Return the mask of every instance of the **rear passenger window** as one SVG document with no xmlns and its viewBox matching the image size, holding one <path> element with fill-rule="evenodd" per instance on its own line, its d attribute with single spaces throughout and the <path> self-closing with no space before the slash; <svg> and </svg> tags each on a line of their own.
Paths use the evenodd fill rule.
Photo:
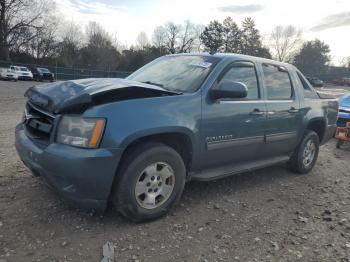
<svg viewBox="0 0 350 262">
<path fill-rule="evenodd" d="M 267 95 L 268 99 L 273 100 L 286 100 L 291 99 L 293 94 L 292 87 L 289 75 L 287 71 L 284 67 L 273 65 L 267 64 L 263 64 L 264 82 L 267 91 Z"/>
<path fill-rule="evenodd" d="M 259 92 L 258 85 L 255 68 L 253 63 L 247 62 L 237 62 L 228 70 L 220 80 L 220 82 L 224 81 L 228 81 L 239 82 L 243 83 L 247 86 L 248 90 L 248 93 L 246 98 L 245 99 L 253 100 L 255 99 L 259 99 Z"/>
<path fill-rule="evenodd" d="M 298 72 L 297 73 L 296 71 L 297 75 L 296 79 L 298 84 L 302 89 L 304 94 L 304 98 L 318 98 L 318 96 L 314 89 L 310 87 L 310 86 L 306 81 L 304 77 Z"/>
</svg>

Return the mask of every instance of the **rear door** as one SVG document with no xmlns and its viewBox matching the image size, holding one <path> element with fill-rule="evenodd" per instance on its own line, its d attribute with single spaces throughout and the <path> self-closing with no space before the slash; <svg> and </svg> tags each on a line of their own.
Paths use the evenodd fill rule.
<svg viewBox="0 0 350 262">
<path fill-rule="evenodd" d="M 293 84 L 291 71 L 290 73 L 286 67 L 277 64 L 263 63 L 261 66 L 263 78 L 263 82 L 266 100 L 267 111 L 266 144 L 264 151 L 264 156 L 276 156 L 288 153 L 294 150 L 298 142 L 298 138 L 302 129 L 302 114 L 300 110 L 298 95 Z"/>
</svg>

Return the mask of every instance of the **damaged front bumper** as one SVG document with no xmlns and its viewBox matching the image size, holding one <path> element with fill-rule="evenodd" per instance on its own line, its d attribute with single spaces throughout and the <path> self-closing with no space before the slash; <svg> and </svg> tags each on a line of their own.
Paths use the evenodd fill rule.
<svg viewBox="0 0 350 262">
<path fill-rule="evenodd" d="M 83 208 L 92 208 L 102 210 L 106 208 L 117 167 L 122 153 L 122 149 L 84 149 L 53 143 L 45 147 L 39 146 L 30 138 L 26 134 L 23 124 L 19 124 L 16 128 L 15 135 L 15 145 L 18 153 L 21 159 L 24 163 L 34 174 L 43 178 L 46 183 L 61 195 L 77 206 Z"/>
</svg>

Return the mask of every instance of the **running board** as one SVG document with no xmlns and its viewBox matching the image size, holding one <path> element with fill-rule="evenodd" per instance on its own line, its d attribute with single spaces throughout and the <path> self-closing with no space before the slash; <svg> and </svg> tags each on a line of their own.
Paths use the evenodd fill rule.
<svg viewBox="0 0 350 262">
<path fill-rule="evenodd" d="M 190 179 L 200 181 L 208 181 L 218 179 L 237 174 L 251 171 L 274 165 L 281 163 L 287 162 L 290 158 L 287 154 L 286 156 L 282 156 L 265 159 L 256 161 L 248 162 L 236 165 L 227 165 L 209 169 L 194 173 L 190 174 Z"/>
</svg>

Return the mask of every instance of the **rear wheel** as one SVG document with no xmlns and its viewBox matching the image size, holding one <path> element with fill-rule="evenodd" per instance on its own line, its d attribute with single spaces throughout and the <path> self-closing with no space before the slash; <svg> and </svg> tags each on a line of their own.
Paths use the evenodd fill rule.
<svg viewBox="0 0 350 262">
<path fill-rule="evenodd" d="M 140 222 L 155 219 L 166 214 L 169 210 L 179 199 L 182 193 L 185 183 L 186 171 L 184 163 L 180 155 L 173 149 L 165 145 L 156 143 L 143 144 L 137 149 L 130 153 L 123 162 L 120 170 L 117 175 L 117 182 L 113 189 L 112 201 L 114 205 L 123 216 L 135 222 Z"/>
<path fill-rule="evenodd" d="M 311 130 L 307 130 L 302 140 L 298 146 L 295 150 L 289 162 L 289 166 L 290 166 L 292 170 L 298 173 L 303 174 L 310 172 L 314 166 L 317 160 L 319 151 L 319 138 L 316 132 Z"/>
</svg>

